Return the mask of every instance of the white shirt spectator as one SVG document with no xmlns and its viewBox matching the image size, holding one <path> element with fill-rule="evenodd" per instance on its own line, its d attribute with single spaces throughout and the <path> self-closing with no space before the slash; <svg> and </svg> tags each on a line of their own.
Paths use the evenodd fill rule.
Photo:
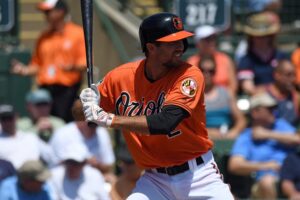
<svg viewBox="0 0 300 200">
<path fill-rule="evenodd" d="M 51 159 L 51 154 L 52 154 L 51 150 L 48 145 L 39 139 L 36 135 L 32 134 L 25 133 L 18 130 L 15 136 L 11 136 L 5 135 L 1 133 L 0 136 L 0 158 L 10 161 L 17 170 L 25 161 L 30 160 L 37 160 L 41 158 L 47 162 Z"/>
<path fill-rule="evenodd" d="M 76 143 L 83 143 L 87 147 L 90 154 L 90 157 L 94 156 L 97 160 L 103 164 L 112 165 L 115 161 L 115 157 L 111 141 L 108 130 L 106 128 L 100 127 L 96 128 L 96 133 L 93 137 L 86 139 L 82 134 L 78 128 L 75 122 L 71 122 L 54 132 L 54 134 L 51 139 L 50 142 L 51 147 L 53 148 L 56 159 L 55 163 L 52 163 L 55 165 L 61 162 L 61 156 L 64 152 L 64 147 L 71 144 Z"/>
<path fill-rule="evenodd" d="M 52 175 L 50 179 L 50 183 L 53 188 L 55 192 L 54 196 L 55 196 L 54 200 L 109 200 L 110 198 L 105 188 L 105 182 L 103 177 L 99 171 L 87 165 L 85 165 L 83 169 L 82 175 L 79 179 L 75 180 L 71 180 L 65 176 L 65 170 L 64 166 L 58 166 L 52 169 L 51 172 Z"/>
</svg>

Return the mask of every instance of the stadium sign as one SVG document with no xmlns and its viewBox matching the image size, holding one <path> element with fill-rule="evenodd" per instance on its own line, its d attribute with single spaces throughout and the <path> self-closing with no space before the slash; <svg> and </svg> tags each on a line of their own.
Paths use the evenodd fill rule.
<svg viewBox="0 0 300 200">
<path fill-rule="evenodd" d="M 13 27 L 15 23 L 15 4 L 14 6 L 15 0 L 0 0 L 0 32 L 6 32 L 10 31 Z"/>
<path fill-rule="evenodd" d="M 211 25 L 217 28 L 224 30 L 230 26 L 231 14 L 231 0 L 176 0 L 175 5 L 175 12 L 182 18 L 185 28 L 186 29 L 192 31 L 197 27 L 203 25 Z"/>
</svg>

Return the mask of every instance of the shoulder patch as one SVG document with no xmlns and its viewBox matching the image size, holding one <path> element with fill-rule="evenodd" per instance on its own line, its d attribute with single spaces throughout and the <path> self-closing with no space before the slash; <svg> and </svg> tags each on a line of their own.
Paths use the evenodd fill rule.
<svg viewBox="0 0 300 200">
<path fill-rule="evenodd" d="M 197 84 L 195 80 L 191 78 L 187 78 L 182 81 L 181 88 L 180 88 L 182 93 L 185 95 L 189 97 L 194 97 L 196 93 L 197 89 Z"/>
</svg>

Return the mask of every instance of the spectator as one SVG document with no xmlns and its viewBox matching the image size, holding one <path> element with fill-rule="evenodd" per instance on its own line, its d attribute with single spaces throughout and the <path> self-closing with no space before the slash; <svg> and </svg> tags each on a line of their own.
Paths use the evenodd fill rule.
<svg viewBox="0 0 300 200">
<path fill-rule="evenodd" d="M 14 110 L 13 106 L 6 104 L 2 104 L 0 107 L 0 123 L 2 127 L 2 131 L 0 134 L 0 158 L 5 159 L 11 162 L 17 170 L 25 161 L 30 160 L 37 160 L 41 157 L 46 162 L 53 158 L 51 156 L 52 154 L 51 150 L 47 144 L 40 140 L 36 135 L 32 134 L 26 134 L 23 132 L 16 129 L 16 123 L 17 115 Z"/>
<path fill-rule="evenodd" d="M 195 31 L 195 38 L 194 36 L 196 46 L 198 50 L 197 54 L 193 55 L 187 59 L 187 62 L 193 65 L 198 66 L 200 61 L 202 57 L 207 56 L 212 56 L 216 62 L 216 73 L 214 79 L 216 85 L 220 85 L 226 87 L 235 94 L 237 88 L 237 84 L 235 72 L 235 67 L 230 57 L 224 53 L 217 50 L 217 46 L 216 42 L 217 36 L 218 31 L 214 27 L 206 25 L 208 26 L 202 26 L 198 27 Z"/>
<path fill-rule="evenodd" d="M 84 40 L 84 36 L 82 28 L 72 22 L 67 20 L 68 10 L 66 3 L 62 0 L 46 0 L 43 2 L 38 4 L 38 9 L 44 13 L 48 24 L 47 29 L 42 33 L 37 42 L 30 64 L 27 66 L 15 59 L 12 63 L 12 73 L 13 73 L 25 76 L 31 75 L 35 75 L 37 84 L 40 88 L 44 88 L 50 91 L 53 98 L 53 102 L 51 114 L 52 114 L 61 118 L 68 122 L 72 120 L 72 116 L 70 111 L 73 103 L 76 97 L 81 84 L 82 72 L 86 67 L 86 62 Z"/>
<path fill-rule="evenodd" d="M 298 48 L 293 51 L 291 57 L 291 59 L 295 67 L 296 77 L 296 86 L 299 91 L 300 89 L 300 46 L 298 46 Z"/>
<path fill-rule="evenodd" d="M 56 131 L 51 140 L 50 143 L 57 157 L 57 163 L 60 162 L 60 155 L 64 155 L 64 147 L 69 144 L 77 143 L 84 144 L 87 148 L 89 152 L 89 158 L 87 159 L 87 163 L 96 168 L 100 170 L 103 174 L 108 182 L 112 183 L 115 179 L 113 172 L 113 165 L 115 161 L 115 158 L 112 145 L 110 136 L 108 131 L 106 128 L 93 126 L 88 126 L 88 123 L 85 121 L 77 121 L 75 122 L 71 122 Z M 82 106 L 79 100 L 75 102 L 71 112 L 79 111 L 78 106 Z M 75 115 L 74 115 L 76 120 L 76 113 Z"/>
<path fill-rule="evenodd" d="M 299 149 L 298 151 L 290 154 L 287 157 L 284 161 L 280 172 L 281 188 L 282 192 L 288 199 L 295 200 L 300 199 L 300 169 L 297 167 L 300 166 L 300 154 Z"/>
<path fill-rule="evenodd" d="M 246 12 L 249 13 L 256 12 L 260 12 L 268 10 L 268 11 L 272 11 L 276 12 L 280 11 L 280 10 L 282 6 L 282 1 L 280 0 L 236 0 L 234 5 L 234 9 L 236 13 L 242 14 Z"/>
<path fill-rule="evenodd" d="M 11 162 L 8 161 L 3 159 L 0 159 L 0 183 L 1 185 L 1 181 L 10 176 L 15 175 L 16 171 Z"/>
<path fill-rule="evenodd" d="M 50 94 L 47 90 L 43 89 L 37 89 L 37 90 L 29 92 L 26 97 L 26 106 L 29 116 L 30 117 L 24 117 L 17 120 L 17 128 L 25 132 L 29 132 L 37 134 L 40 138 L 46 142 L 49 140 L 55 130 L 61 127 L 65 124 L 63 120 L 57 117 L 50 115 L 50 112 L 52 104 L 52 99 Z"/>
<path fill-rule="evenodd" d="M 278 172 L 283 161 L 288 153 L 294 151 L 293 145 L 300 144 L 300 136 L 295 134 L 295 129 L 283 119 L 275 119 L 272 113 L 272 109 L 276 105 L 276 101 L 271 96 L 266 93 L 260 93 L 250 98 L 251 127 L 244 130 L 236 140 L 234 144 L 228 166 L 231 173 L 238 175 L 246 175 L 255 174 L 255 182 L 256 182 L 252 188 L 252 195 L 257 198 L 264 199 L 275 199 L 277 195 L 277 191 L 275 185 L 279 177 Z"/>
<path fill-rule="evenodd" d="M 216 85 L 213 80 L 216 73 L 216 65 L 215 60 L 211 57 L 202 57 L 199 66 L 204 76 L 205 80 L 205 93 L 206 115 L 206 123 L 208 134 L 211 139 L 217 139 L 228 138 L 233 139 L 237 137 L 241 131 L 245 128 L 246 124 L 246 120 L 242 112 L 238 109 L 234 95 L 225 88 L 221 86 Z"/>
<path fill-rule="evenodd" d="M 278 67 L 275 68 L 274 73 L 274 83 L 267 86 L 267 92 L 276 100 L 278 104 L 275 110 L 275 116 L 279 118 L 283 118 L 291 124 L 296 127 L 299 125 L 300 103 L 300 97 L 298 93 L 295 88 L 295 70 L 292 64 L 289 59 L 284 59 L 278 61 Z"/>
<path fill-rule="evenodd" d="M 54 197 L 55 195 L 55 200 L 71 200 L 76 199 L 99 200 L 106 200 L 110 199 L 108 192 L 105 189 L 105 184 L 104 179 L 101 173 L 97 170 L 93 168 L 86 164 L 88 156 L 88 152 L 85 146 L 79 143 L 75 144 L 66 145 L 64 150 L 64 154 L 62 155 L 63 165 L 60 165 L 52 169 L 52 174 L 51 183 L 53 188 L 55 188 Z"/>
<path fill-rule="evenodd" d="M 238 79 L 240 80 L 241 84 L 240 84 L 242 92 L 249 95 L 253 95 L 258 88 L 262 88 L 266 85 L 271 83 L 274 81 L 273 76 L 273 70 L 277 67 L 279 59 L 287 58 L 287 55 L 277 49 L 275 45 L 276 36 L 280 29 L 280 24 L 279 17 L 275 13 L 269 12 L 261 12 L 263 13 L 254 14 L 250 16 L 247 20 L 247 24 L 245 25 L 244 30 L 248 37 L 248 49 L 246 55 L 243 56 L 238 64 Z"/>
<path fill-rule="evenodd" d="M 118 176 L 117 181 L 113 184 L 111 192 L 112 199 L 115 200 L 121 200 L 126 199 L 134 188 L 136 184 L 137 181 L 140 177 L 143 172 L 143 170 L 138 167 L 132 158 L 126 146 L 125 147 L 125 143 L 124 146 L 120 148 L 119 149 L 118 153 L 119 165 L 121 170 L 121 174 Z"/>
<path fill-rule="evenodd" d="M 50 176 L 50 173 L 46 167 L 39 161 L 34 160 L 30 160 L 25 162 L 20 168 L 17 172 L 17 176 L 10 177 L 4 180 L 0 186 L 0 199 L 3 200 L 54 200 L 51 196 L 51 190 L 47 182 L 46 182 Z"/>
</svg>

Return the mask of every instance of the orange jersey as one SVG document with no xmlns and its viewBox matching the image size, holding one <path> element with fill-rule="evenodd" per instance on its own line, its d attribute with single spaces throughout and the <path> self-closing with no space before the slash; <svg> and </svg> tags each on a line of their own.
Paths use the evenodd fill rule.
<svg viewBox="0 0 300 200">
<path fill-rule="evenodd" d="M 230 82 L 230 78 L 228 73 L 230 70 L 232 64 L 230 58 L 224 53 L 220 52 L 216 52 L 214 53 L 214 57 L 216 64 L 216 73 L 214 76 L 214 82 L 218 85 L 225 86 L 223 87 L 228 87 Z M 189 64 L 197 66 L 199 65 L 200 59 L 199 55 L 193 55 L 188 58 L 187 61 Z"/>
<path fill-rule="evenodd" d="M 38 67 L 37 82 L 38 85 L 48 85 L 57 84 L 67 86 L 71 86 L 77 84 L 81 79 L 81 72 L 77 71 L 67 71 L 63 68 L 70 66 L 76 66 L 82 68 L 86 66 L 85 48 L 84 41 L 84 36 L 83 29 L 79 26 L 73 23 L 69 22 L 65 24 L 63 31 L 54 33 L 46 32 L 42 33 L 42 34 L 38 40 L 36 48 L 31 61 L 31 65 L 34 65 Z"/>
<path fill-rule="evenodd" d="M 122 65 L 108 73 L 99 87 L 101 98 L 100 106 L 106 111 L 125 116 L 148 115 L 159 113 L 164 105 L 177 105 L 189 112 L 190 116 L 182 121 L 172 132 L 167 135 L 148 135 L 131 132 L 127 130 L 123 130 L 124 136 L 128 147 L 137 164 L 141 167 L 146 168 L 153 168 L 177 165 L 185 162 L 207 152 L 213 145 L 207 134 L 205 121 L 204 88 L 204 82 L 202 74 L 198 68 L 186 63 L 178 68 L 171 69 L 166 76 L 154 82 L 148 81 L 144 74 L 144 67 L 145 60 L 142 60 Z"/>
</svg>

